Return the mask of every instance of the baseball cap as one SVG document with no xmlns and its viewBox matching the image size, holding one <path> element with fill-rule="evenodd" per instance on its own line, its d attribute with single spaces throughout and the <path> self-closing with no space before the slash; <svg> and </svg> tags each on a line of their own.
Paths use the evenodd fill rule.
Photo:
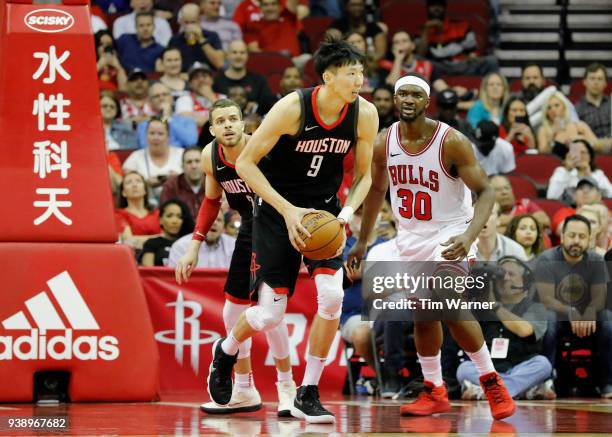
<svg viewBox="0 0 612 437">
<path fill-rule="evenodd" d="M 499 136 L 499 128 L 494 122 L 487 120 L 482 120 L 478 125 L 474 133 L 474 137 L 479 145 L 492 147 Z"/>
<path fill-rule="evenodd" d="M 455 108 L 459 100 L 457 93 L 451 89 L 447 89 L 437 94 L 436 105 L 449 108 Z"/>
<path fill-rule="evenodd" d="M 209 65 L 205 64 L 206 63 L 195 62 L 191 67 L 188 72 L 188 80 L 191 80 L 196 73 L 199 72 L 203 72 L 212 73 L 212 70 Z"/>
<path fill-rule="evenodd" d="M 128 77 L 128 81 L 130 81 L 134 80 L 138 77 L 140 77 L 146 80 L 147 79 L 147 75 L 146 74 L 142 69 L 138 68 L 133 68 L 129 73 Z"/>
<path fill-rule="evenodd" d="M 576 188 L 578 188 L 582 185 L 587 184 L 591 185 L 595 189 L 599 190 L 599 186 L 597 182 L 593 177 L 589 176 L 584 176 L 579 179 L 579 180 L 576 186 Z"/>
</svg>

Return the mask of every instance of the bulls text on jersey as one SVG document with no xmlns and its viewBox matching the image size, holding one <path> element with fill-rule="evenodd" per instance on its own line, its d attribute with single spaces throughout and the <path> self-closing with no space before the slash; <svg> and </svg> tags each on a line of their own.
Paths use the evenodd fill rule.
<svg viewBox="0 0 612 437">
<path fill-rule="evenodd" d="M 394 186 L 407 184 L 414 185 L 419 185 L 434 192 L 438 192 L 439 188 L 439 173 L 433 170 L 426 171 L 422 165 L 417 168 L 411 164 L 400 164 L 398 165 L 389 165 L 389 173 L 391 181 Z"/>
</svg>

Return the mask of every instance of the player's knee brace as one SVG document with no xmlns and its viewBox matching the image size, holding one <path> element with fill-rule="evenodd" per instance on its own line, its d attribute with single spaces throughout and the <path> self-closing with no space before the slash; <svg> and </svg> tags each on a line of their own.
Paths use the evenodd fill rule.
<svg viewBox="0 0 612 437">
<path fill-rule="evenodd" d="M 289 354 L 289 341 L 287 325 L 283 319 L 276 327 L 271 330 L 266 332 L 265 335 L 271 351 L 274 358 L 281 359 L 286 358 Z"/>
<path fill-rule="evenodd" d="M 341 314 L 344 291 L 342 287 L 343 273 L 341 269 L 333 275 L 323 274 L 319 274 L 314 277 L 317 290 L 318 311 L 318 315 L 324 319 L 329 320 L 334 320 L 339 318 Z"/>
<path fill-rule="evenodd" d="M 228 336 L 232 329 L 237 322 L 241 314 L 249 308 L 249 304 L 237 304 L 225 299 L 223 310 L 223 322 Z M 241 359 L 249 357 L 252 343 L 251 337 L 249 338 L 239 345 L 238 359 Z"/>
<path fill-rule="evenodd" d="M 253 329 L 257 331 L 268 331 L 276 327 L 282 321 L 286 310 L 287 302 L 287 295 L 275 293 L 273 289 L 263 283 L 259 291 L 259 295 L 258 304 L 249 308 L 245 312 L 246 320 Z"/>
<path fill-rule="evenodd" d="M 249 357 L 250 357 L 250 353 L 252 344 L 252 340 L 253 339 L 249 338 L 242 342 L 239 346 L 237 359 L 243 359 Z"/>
</svg>

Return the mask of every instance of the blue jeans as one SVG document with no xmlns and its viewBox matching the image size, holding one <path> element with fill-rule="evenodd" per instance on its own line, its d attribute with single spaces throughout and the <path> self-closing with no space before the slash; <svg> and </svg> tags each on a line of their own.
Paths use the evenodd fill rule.
<svg viewBox="0 0 612 437">
<path fill-rule="evenodd" d="M 500 374 L 509 393 L 513 398 L 523 393 L 532 387 L 548 379 L 551 375 L 552 367 L 547 358 L 541 355 L 537 355 L 512 367 L 506 372 Z M 480 376 L 473 362 L 468 360 L 461 363 L 457 370 L 457 380 L 461 383 L 466 380 L 476 385 L 480 385 Z"/>
<path fill-rule="evenodd" d="M 602 310 L 597 315 L 596 331 L 594 333 L 597 350 L 593 352 L 599 354 L 599 366 L 601 379 L 599 382 L 602 387 L 612 383 L 612 312 L 609 310 Z M 568 322 L 562 320 L 563 315 L 559 316 L 555 311 L 547 311 L 548 317 L 548 321 L 547 330 L 543 339 L 543 352 L 555 368 L 556 365 L 556 356 L 558 335 L 573 335 Z"/>
</svg>

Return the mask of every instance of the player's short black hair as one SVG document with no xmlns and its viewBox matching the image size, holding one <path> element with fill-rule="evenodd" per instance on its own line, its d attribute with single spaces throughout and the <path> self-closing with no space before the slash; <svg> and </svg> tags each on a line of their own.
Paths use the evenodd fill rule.
<svg viewBox="0 0 612 437">
<path fill-rule="evenodd" d="M 591 225 L 588 219 L 581 215 L 576 214 L 568 217 L 564 220 L 562 227 L 562 233 L 564 233 L 569 223 L 576 221 L 584 223 L 587 226 L 589 234 L 591 233 Z"/>
<path fill-rule="evenodd" d="M 365 54 L 346 41 L 334 38 L 327 38 L 320 46 L 314 55 L 314 62 L 315 70 L 321 78 L 324 72 L 330 68 L 337 68 L 349 65 L 360 64 L 365 65 Z"/>
<path fill-rule="evenodd" d="M 210 109 L 209 113 L 211 122 L 214 119 L 213 114 L 216 109 L 226 108 L 230 107 L 234 107 L 238 109 L 238 112 L 241 120 L 243 117 L 242 111 L 239 105 L 235 101 L 230 99 L 224 98 L 225 99 L 220 99 L 215 102 Z"/>
</svg>

